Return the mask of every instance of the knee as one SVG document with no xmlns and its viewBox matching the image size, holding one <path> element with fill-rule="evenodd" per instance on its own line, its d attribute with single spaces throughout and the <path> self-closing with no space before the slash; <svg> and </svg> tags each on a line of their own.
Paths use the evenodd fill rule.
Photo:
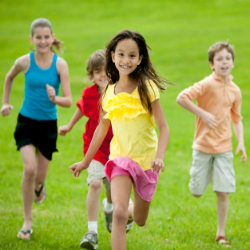
<svg viewBox="0 0 250 250">
<path fill-rule="evenodd" d="M 136 218 L 133 218 L 135 223 L 140 227 L 141 227 L 145 226 L 146 222 L 146 219 L 138 218 L 134 217 Z"/>
<path fill-rule="evenodd" d="M 199 198 L 203 195 L 192 194 L 195 198 Z"/>
<path fill-rule="evenodd" d="M 140 227 L 141 227 L 145 226 L 146 222 L 136 222 L 136 224 Z"/>
<path fill-rule="evenodd" d="M 101 190 L 102 188 L 102 180 L 100 179 L 96 179 L 98 180 L 93 180 L 90 184 L 90 189 L 95 192 L 97 192 Z"/>
<path fill-rule="evenodd" d="M 125 211 L 127 210 L 121 207 L 114 207 L 113 214 L 113 220 L 117 223 L 122 224 L 126 224 L 128 219 L 128 211 Z"/>
<path fill-rule="evenodd" d="M 223 202 L 227 201 L 229 196 L 228 193 L 218 192 L 216 192 L 218 199 Z"/>
<path fill-rule="evenodd" d="M 31 165 L 26 165 L 24 168 L 24 176 L 29 179 L 35 179 L 36 174 L 36 170 L 35 166 Z"/>
<path fill-rule="evenodd" d="M 144 212 L 146 213 L 141 213 L 137 211 L 134 211 L 133 209 L 133 219 L 136 224 L 140 227 L 146 226 L 145 225 L 148 217 L 148 213 Z"/>
</svg>

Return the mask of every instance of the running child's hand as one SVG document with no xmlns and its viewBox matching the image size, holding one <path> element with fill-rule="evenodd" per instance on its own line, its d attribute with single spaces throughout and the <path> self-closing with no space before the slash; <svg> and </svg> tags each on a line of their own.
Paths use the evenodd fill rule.
<svg viewBox="0 0 250 250">
<path fill-rule="evenodd" d="M 154 171 L 158 173 L 161 169 L 161 172 L 165 171 L 164 170 L 164 164 L 163 160 L 159 158 L 155 158 L 151 163 L 151 169 L 154 173 Z"/>
<path fill-rule="evenodd" d="M 56 93 L 54 88 L 48 84 L 46 84 L 46 86 L 47 94 L 49 98 L 51 101 L 51 102 L 55 102 L 55 99 Z"/>
<path fill-rule="evenodd" d="M 216 129 L 218 125 L 218 123 L 215 116 L 212 114 L 208 112 L 207 113 L 204 109 L 204 113 L 203 111 L 201 117 L 202 120 L 206 125 L 207 126 L 211 129 Z"/>
<path fill-rule="evenodd" d="M 240 144 L 239 143 L 235 152 L 235 156 L 236 155 L 240 152 L 241 152 L 241 156 L 240 157 L 243 163 L 246 161 L 247 157 L 244 145 Z"/>
<path fill-rule="evenodd" d="M 83 161 L 76 163 L 69 167 L 69 168 L 71 172 L 75 177 L 79 177 L 80 174 L 82 170 L 86 169 L 88 166 L 85 166 L 83 163 Z"/>
<path fill-rule="evenodd" d="M 1 110 L 1 112 L 2 116 L 6 116 L 10 114 L 12 109 L 13 109 L 13 106 L 9 104 L 3 104 Z"/>
<path fill-rule="evenodd" d="M 71 128 L 70 129 L 69 125 L 65 125 L 60 127 L 59 126 L 59 130 L 58 133 L 63 136 L 66 135 L 67 132 L 70 132 Z"/>
</svg>

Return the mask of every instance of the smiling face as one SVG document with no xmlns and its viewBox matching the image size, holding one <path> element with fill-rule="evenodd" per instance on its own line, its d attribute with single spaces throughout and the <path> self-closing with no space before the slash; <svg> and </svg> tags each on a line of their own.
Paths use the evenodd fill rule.
<svg viewBox="0 0 250 250">
<path fill-rule="evenodd" d="M 139 49 L 137 43 L 132 39 L 123 39 L 117 43 L 117 45 L 115 49 L 115 52 L 111 51 L 112 60 L 115 64 L 116 67 L 119 72 L 120 76 L 123 75 L 128 75 L 134 71 L 141 62 L 142 58 L 139 53 Z"/>
<path fill-rule="evenodd" d="M 209 61 L 211 69 L 216 73 L 216 74 L 224 79 L 228 77 L 230 75 L 231 71 L 234 66 L 232 55 L 226 48 L 223 49 L 215 53 L 215 55 L 213 59 L 213 63 Z"/>
<path fill-rule="evenodd" d="M 51 32 L 51 29 L 48 27 L 36 27 L 34 30 L 33 34 L 30 38 L 31 44 L 32 42 L 35 46 L 36 51 L 41 53 L 45 53 L 51 50 L 51 47 L 54 41 L 54 36 Z"/>
<path fill-rule="evenodd" d="M 103 67 L 96 69 L 93 70 L 93 72 L 91 76 L 93 82 L 98 85 L 98 86 L 101 91 L 106 87 L 108 83 L 108 79 L 106 75 L 105 69 L 104 65 Z"/>
</svg>

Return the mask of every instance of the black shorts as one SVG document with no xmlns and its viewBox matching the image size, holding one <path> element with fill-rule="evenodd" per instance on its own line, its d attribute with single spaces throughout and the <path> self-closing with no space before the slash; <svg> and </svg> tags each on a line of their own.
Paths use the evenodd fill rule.
<svg viewBox="0 0 250 250">
<path fill-rule="evenodd" d="M 18 150 L 25 145 L 32 144 L 39 149 L 43 156 L 49 160 L 53 159 L 52 158 L 52 153 L 58 151 L 56 148 L 56 143 L 58 134 L 57 127 L 57 120 L 41 121 L 34 120 L 30 118 L 24 116 L 19 113 L 17 121 L 16 130 L 15 128 L 14 136 L 16 141 L 17 149 Z"/>
</svg>

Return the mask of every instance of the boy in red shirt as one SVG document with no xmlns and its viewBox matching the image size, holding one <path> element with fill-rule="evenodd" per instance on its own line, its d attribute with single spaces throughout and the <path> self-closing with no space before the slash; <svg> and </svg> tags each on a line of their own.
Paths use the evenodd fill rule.
<svg viewBox="0 0 250 250">
<path fill-rule="evenodd" d="M 218 221 L 217 226 L 216 241 L 221 244 L 229 245 L 231 243 L 225 239 L 225 228 L 229 203 L 228 193 L 235 193 L 235 175 L 233 165 L 232 142 L 231 138 L 232 137 L 230 120 L 232 122 L 234 130 L 238 143 L 236 153 L 241 152 L 242 163 L 246 161 L 247 157 L 244 144 L 243 133 L 243 128 L 241 112 L 241 92 L 238 86 L 232 80 L 230 73 L 234 66 L 234 48 L 226 42 L 217 42 L 209 48 L 208 55 L 209 63 L 213 73 L 199 82 L 181 92 L 177 98 L 177 102 L 183 107 L 196 115 L 196 125 L 195 136 L 193 144 L 193 161 L 190 173 L 191 177 L 189 185 L 190 190 L 195 197 L 200 197 L 204 192 L 211 179 L 213 179 L 213 189 L 216 193 L 218 198 L 217 213 Z M 191 101 L 196 100 L 197 106 Z"/>
<path fill-rule="evenodd" d="M 111 232 L 112 222 L 112 216 L 113 208 L 110 191 L 110 184 L 105 175 L 104 167 L 109 158 L 110 150 L 110 142 L 113 136 L 111 126 L 100 148 L 97 152 L 88 169 L 88 176 L 87 181 L 89 188 L 87 198 L 88 227 L 88 231 L 81 240 L 80 245 L 82 248 L 91 249 L 98 249 L 98 239 L 97 222 L 99 206 L 99 198 L 102 188 L 102 184 L 105 184 L 107 198 L 103 199 L 103 206 L 105 215 L 107 231 Z M 85 156 L 88 149 L 94 133 L 99 121 L 99 101 L 102 92 L 105 88 L 108 82 L 108 80 L 105 71 L 105 64 L 106 62 L 104 50 L 98 50 L 91 55 L 87 63 L 87 73 L 90 79 L 94 84 L 83 89 L 82 98 L 77 103 L 77 109 L 73 116 L 68 124 L 59 128 L 59 134 L 64 135 L 69 132 L 70 132 L 73 127 L 84 115 L 89 118 L 85 127 L 86 129 L 83 135 L 84 146 L 83 151 Z"/>
</svg>

